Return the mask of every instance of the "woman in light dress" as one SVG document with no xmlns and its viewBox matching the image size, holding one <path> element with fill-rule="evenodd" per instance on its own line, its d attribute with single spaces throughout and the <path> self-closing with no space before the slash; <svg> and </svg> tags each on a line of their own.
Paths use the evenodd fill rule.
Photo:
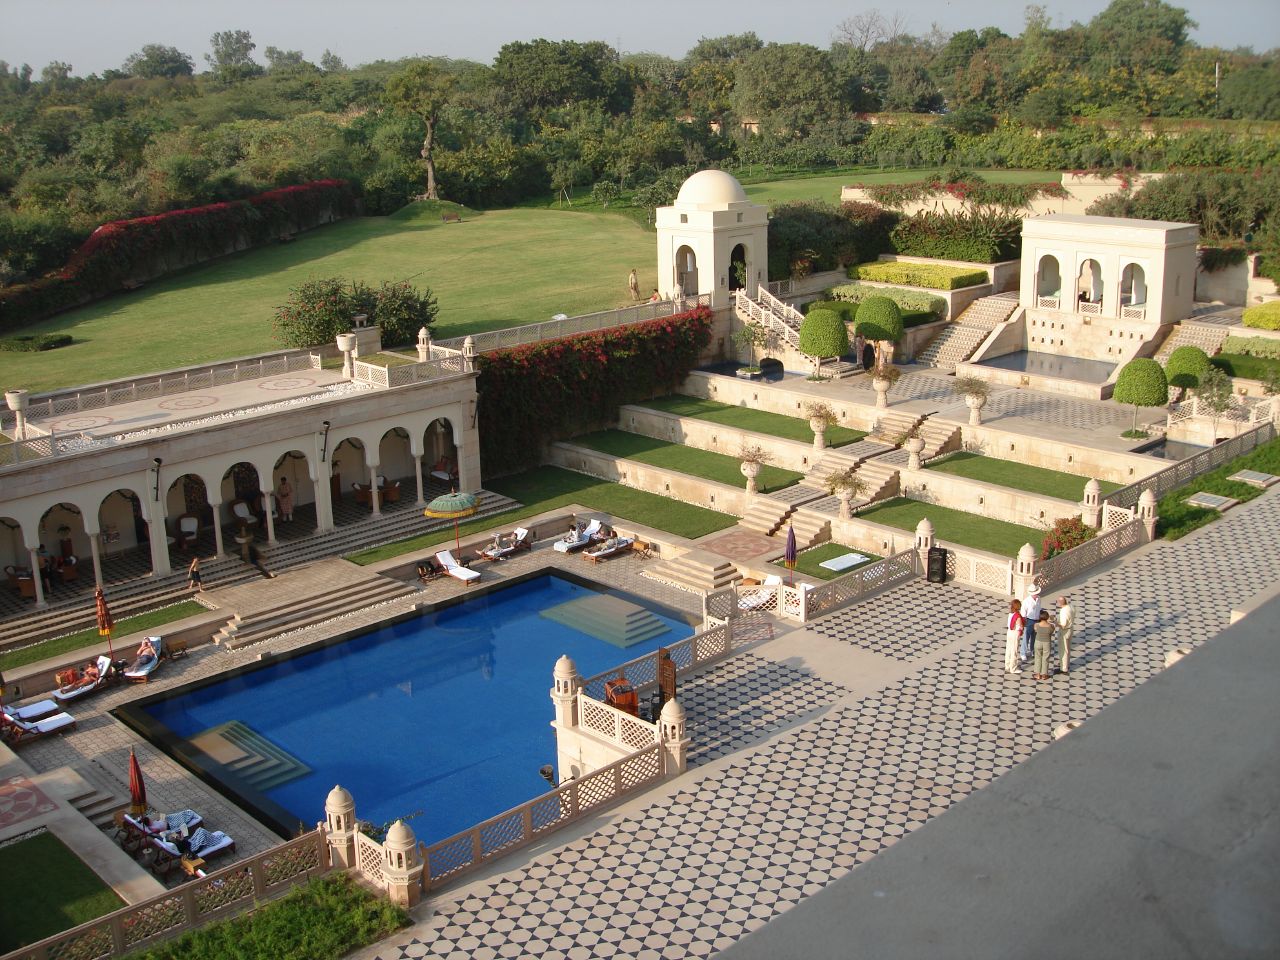
<svg viewBox="0 0 1280 960">
<path fill-rule="evenodd" d="M 1024 619 L 1021 613 L 1021 601 L 1013 598 L 1010 602 L 1006 628 L 1006 639 L 1004 669 L 1008 673 L 1017 674 L 1019 670 L 1019 645 L 1024 627 Z"/>
</svg>

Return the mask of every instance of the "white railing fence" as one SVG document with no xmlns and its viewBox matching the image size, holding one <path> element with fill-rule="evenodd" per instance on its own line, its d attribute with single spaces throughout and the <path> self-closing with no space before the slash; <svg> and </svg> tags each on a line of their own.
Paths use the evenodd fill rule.
<svg viewBox="0 0 1280 960">
<path fill-rule="evenodd" d="M 1135 507 L 1142 490 L 1150 488 L 1158 500 L 1165 494 L 1274 438 L 1276 432 L 1274 423 L 1266 421 L 1232 438 L 1207 449 L 1192 457 L 1174 463 L 1165 469 L 1109 494 L 1104 499 L 1105 503 L 1127 508 Z"/>
<path fill-rule="evenodd" d="M 579 690 L 577 694 L 578 725 L 616 747 L 629 751 L 639 750 L 659 741 L 657 726 L 591 697 Z"/>
<path fill-rule="evenodd" d="M 752 641 L 747 637 L 735 636 L 731 621 L 711 627 L 664 648 L 675 664 L 678 671 L 684 671 L 722 659 Z M 612 670 L 584 679 L 581 690 L 597 701 L 605 700 L 604 684 L 622 673 L 640 694 L 658 684 L 659 652 L 654 651 L 627 662 Z"/>
<path fill-rule="evenodd" d="M 1039 564 L 1036 582 L 1045 590 L 1065 582 L 1096 565 L 1146 542 L 1143 522 L 1132 516 L 1126 521 L 1109 529 L 1104 526 L 1103 531 L 1090 540 L 1076 547 L 1058 554 Z"/>
<path fill-rule="evenodd" d="M 1014 564 L 1013 560 L 953 547 L 947 547 L 947 577 L 952 581 L 994 591 L 1005 596 L 1012 596 L 1014 589 Z"/>
<path fill-rule="evenodd" d="M 780 589 L 781 599 L 781 616 L 803 623 L 858 601 L 866 596 L 910 579 L 919 572 L 919 559 L 915 550 L 905 550 L 815 587 L 782 585 Z"/>
</svg>

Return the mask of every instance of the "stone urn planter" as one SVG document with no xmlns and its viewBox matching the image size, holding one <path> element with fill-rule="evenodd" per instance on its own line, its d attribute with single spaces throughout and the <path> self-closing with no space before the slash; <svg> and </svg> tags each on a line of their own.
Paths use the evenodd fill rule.
<svg viewBox="0 0 1280 960">
<path fill-rule="evenodd" d="M 977 426 L 981 424 L 981 411 L 988 399 L 984 396 L 968 395 L 965 401 L 970 410 L 969 417 L 969 425 L 973 426 Z"/>
<path fill-rule="evenodd" d="M 757 492 L 757 478 L 762 467 L 761 463 L 753 461 L 743 461 L 740 466 L 740 470 L 747 481 L 746 491 L 748 496 L 754 496 Z"/>
<path fill-rule="evenodd" d="M 918 436 L 911 436 L 904 441 L 903 446 L 909 454 L 908 469 L 914 471 L 921 469 L 921 464 L 920 455 L 924 447 L 924 439 Z"/>
<path fill-rule="evenodd" d="M 887 394 L 892 385 L 892 381 L 887 379 L 873 378 L 872 383 L 873 388 L 876 394 L 876 409 L 886 409 L 888 406 Z"/>
<path fill-rule="evenodd" d="M 336 343 L 343 356 L 343 378 L 352 379 L 354 375 L 353 354 L 357 345 L 357 336 L 353 333 L 344 333 L 336 335 Z"/>
<path fill-rule="evenodd" d="M 826 448 L 825 433 L 828 427 L 827 418 L 814 416 L 809 418 L 809 423 L 811 428 L 814 433 L 814 449 L 820 451 Z"/>
<path fill-rule="evenodd" d="M 835 492 L 840 504 L 839 509 L 839 519 L 843 520 L 847 520 L 851 519 L 851 508 L 852 496 L 850 491 L 846 489 L 839 489 Z"/>
<path fill-rule="evenodd" d="M 29 391 L 22 389 L 13 389 L 5 392 L 5 400 L 8 407 L 15 415 L 15 424 L 14 439 L 19 440 L 25 439 L 25 416 Z"/>
</svg>

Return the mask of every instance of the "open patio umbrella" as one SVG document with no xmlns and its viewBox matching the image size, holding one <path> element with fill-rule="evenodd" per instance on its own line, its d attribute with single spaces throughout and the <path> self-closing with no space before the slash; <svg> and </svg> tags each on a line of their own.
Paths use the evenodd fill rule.
<svg viewBox="0 0 1280 960">
<path fill-rule="evenodd" d="M 99 635 L 107 638 L 109 650 L 109 657 L 114 665 L 114 657 L 111 639 L 111 634 L 114 625 L 102 587 L 98 586 L 95 591 L 96 616 Z"/>
<path fill-rule="evenodd" d="M 789 524 L 788 533 L 784 554 L 784 563 L 791 573 L 789 576 L 789 584 L 794 585 L 794 577 L 793 573 L 797 560 L 797 546 L 793 527 Z"/>
<path fill-rule="evenodd" d="M 477 510 L 477 499 L 475 494 L 452 492 L 436 498 L 429 502 L 424 511 L 424 516 L 430 518 L 454 519 L 455 525 L 455 548 L 460 549 L 458 522 L 460 518 L 473 516 Z"/>
<path fill-rule="evenodd" d="M 131 747 L 129 761 L 129 787 L 131 799 L 130 814 L 136 818 L 143 816 L 147 809 L 146 791 L 139 764 L 133 749 Z"/>
</svg>

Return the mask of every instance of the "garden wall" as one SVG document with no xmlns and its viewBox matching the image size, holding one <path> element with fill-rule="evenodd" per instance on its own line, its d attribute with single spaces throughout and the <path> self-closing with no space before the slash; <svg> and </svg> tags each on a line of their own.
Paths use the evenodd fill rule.
<svg viewBox="0 0 1280 960">
<path fill-rule="evenodd" d="M 740 517 L 745 514 L 748 503 L 744 479 L 742 489 L 613 456 L 569 443 L 556 443 L 549 448 L 544 462 L 620 484 Z"/>
<path fill-rule="evenodd" d="M 916 500 L 1025 526 L 1049 528 L 1056 519 L 1081 516 L 1081 505 L 1069 501 L 947 474 L 939 471 L 901 469 L 900 474 L 901 495 Z M 1081 500 L 1085 481 L 1081 481 Z"/>
<path fill-rule="evenodd" d="M 1061 176 L 1061 183 L 1069 196 L 1061 198 L 1041 195 L 1024 207 L 1011 212 L 1021 213 L 1025 216 L 1040 216 L 1052 213 L 1085 214 L 1090 206 L 1096 201 L 1125 189 L 1138 189 L 1148 181 L 1162 177 L 1162 173 L 1143 173 L 1120 176 L 1102 176 L 1064 172 Z M 970 208 L 966 200 L 944 192 L 939 192 L 905 205 L 898 211 L 907 217 L 922 212 L 967 212 Z M 877 203 L 868 191 L 859 186 L 842 186 L 841 202 Z"/>
<path fill-rule="evenodd" d="M 747 407 L 794 417 L 803 417 L 806 404 L 819 400 L 826 402 L 837 414 L 837 425 L 869 432 L 874 428 L 876 413 L 874 407 L 852 402 L 843 402 L 836 398 L 819 393 L 793 392 L 778 384 L 763 384 L 693 370 L 678 388 L 681 393 L 737 406 Z"/>
<path fill-rule="evenodd" d="M 1148 456 L 1126 452 L 1106 451 L 1057 439 L 1050 435 L 1033 437 L 984 425 L 974 426 L 965 425 L 962 429 L 964 449 L 997 459 L 1007 460 L 1072 474 L 1081 478 L 1081 499 L 1084 484 L 1090 479 L 1123 484 L 1129 484 L 1166 468 L 1169 462 Z"/>
<path fill-rule="evenodd" d="M 953 290 L 940 290 L 897 283 L 887 283 L 859 279 L 858 283 L 867 286 L 910 290 L 942 298 L 947 304 L 946 311 L 942 319 L 953 320 L 974 300 L 990 295 L 995 292 L 991 283 L 981 284 Z M 937 261 L 914 258 L 911 262 L 939 263 Z"/>
<path fill-rule="evenodd" d="M 752 432 L 693 418 L 685 419 L 677 415 L 637 406 L 627 405 L 619 410 L 618 427 L 625 431 L 660 440 L 680 443 L 690 447 L 736 457 L 743 444 L 763 444 L 774 455 L 770 465 L 793 471 L 808 472 L 814 455 L 813 445 Z"/>
</svg>

